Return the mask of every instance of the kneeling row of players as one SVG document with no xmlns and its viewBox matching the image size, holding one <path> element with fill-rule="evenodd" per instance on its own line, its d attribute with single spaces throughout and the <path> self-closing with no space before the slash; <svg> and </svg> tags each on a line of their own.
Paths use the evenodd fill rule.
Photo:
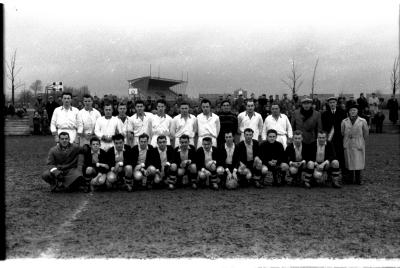
<svg viewBox="0 0 400 268">
<path fill-rule="evenodd" d="M 179 138 L 179 145 L 175 149 L 168 145 L 166 136 L 158 136 L 156 148 L 148 144 L 148 137 L 145 133 L 139 137 L 139 144 L 131 148 L 124 144 L 124 136 L 116 134 L 113 138 L 114 146 L 106 152 L 100 149 L 100 140 L 93 138 L 90 142 L 90 148 L 85 151 L 83 173 L 93 190 L 97 188 L 122 188 L 130 191 L 140 188 L 173 188 L 189 186 L 195 189 L 202 187 L 235 189 L 240 186 L 246 186 L 253 185 L 258 188 L 268 185 L 298 184 L 309 188 L 313 185 L 329 183 L 336 188 L 341 188 L 339 163 L 335 158 L 335 153 L 332 144 L 326 140 L 326 133 L 320 132 L 315 143 L 307 145 L 302 142 L 302 133 L 298 132 L 294 134 L 293 141 L 284 151 L 282 144 L 276 141 L 277 134 L 275 130 L 270 130 L 267 134 L 267 140 L 259 144 L 257 140 L 252 139 L 252 129 L 245 130 L 245 140 L 235 145 L 233 141 L 233 133 L 225 133 L 225 145 L 217 147 L 212 146 L 212 139 L 207 137 L 203 138 L 201 147 L 197 149 L 191 144 L 188 136 L 184 135 Z"/>
</svg>

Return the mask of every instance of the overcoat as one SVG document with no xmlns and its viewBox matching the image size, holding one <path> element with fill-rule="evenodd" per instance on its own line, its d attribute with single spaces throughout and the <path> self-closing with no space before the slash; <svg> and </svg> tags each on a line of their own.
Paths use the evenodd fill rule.
<svg viewBox="0 0 400 268">
<path fill-rule="evenodd" d="M 341 126 L 341 130 L 343 137 L 343 142 L 345 162 L 346 168 L 349 170 L 363 170 L 365 167 L 365 140 L 369 133 L 369 129 L 366 120 L 360 117 L 357 117 L 356 122 L 352 123 L 349 117 L 342 121 Z"/>
<path fill-rule="evenodd" d="M 321 115 L 318 111 L 313 110 L 313 112 L 312 116 L 307 119 L 302 115 L 299 108 L 295 112 L 291 122 L 292 127 L 293 131 L 297 130 L 301 130 L 303 133 L 303 142 L 307 144 L 309 144 L 316 140 L 318 131 L 322 130 Z"/>
</svg>

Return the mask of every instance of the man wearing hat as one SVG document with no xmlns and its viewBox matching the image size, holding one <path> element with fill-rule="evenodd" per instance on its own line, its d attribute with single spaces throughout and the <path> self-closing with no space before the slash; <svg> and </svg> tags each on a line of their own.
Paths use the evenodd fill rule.
<svg viewBox="0 0 400 268">
<path fill-rule="evenodd" d="M 335 97 L 331 97 L 327 99 L 327 101 L 329 108 L 321 114 L 322 129 L 328 134 L 327 140 L 332 143 L 335 150 L 336 156 L 340 164 L 342 171 L 342 176 L 344 173 L 344 169 L 345 165 L 344 161 L 343 144 L 343 137 L 341 133 L 341 123 L 347 116 L 346 111 L 342 110 L 337 107 L 337 100 Z"/>
<path fill-rule="evenodd" d="M 303 134 L 303 143 L 309 144 L 315 141 L 317 136 L 318 131 L 322 130 L 321 115 L 318 111 L 315 111 L 312 107 L 312 100 L 308 97 L 304 97 L 302 101 L 301 107 L 295 111 L 291 120 L 291 123 L 293 131 L 301 130 Z"/>
</svg>

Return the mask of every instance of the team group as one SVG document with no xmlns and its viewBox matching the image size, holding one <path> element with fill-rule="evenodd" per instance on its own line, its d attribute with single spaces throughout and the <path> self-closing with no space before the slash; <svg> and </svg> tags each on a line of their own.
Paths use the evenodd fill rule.
<svg viewBox="0 0 400 268">
<path fill-rule="evenodd" d="M 247 99 L 245 104 L 246 110 L 236 115 L 230 112 L 231 104 L 226 100 L 221 103 L 222 112 L 217 115 L 212 112 L 210 100 L 201 100 L 202 113 L 196 116 L 189 113 L 189 103 L 180 102 L 180 114 L 172 118 L 165 113 L 166 103 L 163 99 L 156 102 L 156 114 L 144 112 L 145 105 L 142 100 L 136 100 L 135 105 L 136 113 L 130 117 L 126 115 L 126 103 L 118 103 L 118 116 L 112 116 L 113 110 L 111 103 L 104 103 L 104 117 L 93 106 L 93 98 L 89 95 L 83 96 L 84 108 L 80 110 L 71 106 L 72 95 L 65 91 L 62 95 L 63 105 L 55 109 L 51 121 L 50 129 L 55 138 L 57 144 L 50 149 L 48 157 L 48 168 L 42 175 L 43 180 L 50 184 L 51 191 L 59 191 L 81 189 L 86 192 L 98 189 L 123 189 L 130 191 L 137 189 L 189 187 L 194 188 L 231 189 L 252 185 L 260 189 L 267 185 L 295 184 L 308 188 L 319 185 L 329 185 L 340 189 L 342 174 L 354 182 L 361 185 L 361 171 L 365 166 L 365 139 L 369 133 L 366 121 L 358 115 L 358 108 L 355 104 L 345 111 L 337 107 L 337 98 L 328 98 L 329 109 L 321 113 L 312 109 L 312 99 L 304 98 L 290 121 L 277 104 L 271 106 L 272 114 L 267 116 L 264 122 L 260 114 L 255 111 L 254 99 Z M 235 142 L 236 134 L 240 134 L 240 142 Z"/>
</svg>

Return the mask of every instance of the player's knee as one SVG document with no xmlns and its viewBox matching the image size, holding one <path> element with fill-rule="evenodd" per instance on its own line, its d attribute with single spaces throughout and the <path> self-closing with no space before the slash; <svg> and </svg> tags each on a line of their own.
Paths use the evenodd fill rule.
<svg viewBox="0 0 400 268">
<path fill-rule="evenodd" d="M 288 171 L 289 167 L 290 166 L 286 163 L 281 163 L 280 167 L 282 171 L 286 171 L 284 172 Z"/>
<path fill-rule="evenodd" d="M 94 168 L 92 167 L 87 167 L 85 171 L 87 176 L 90 176 L 95 175 L 96 172 Z"/>
<path fill-rule="evenodd" d="M 290 174 L 293 175 L 297 174 L 298 172 L 298 168 L 294 166 L 290 166 L 289 169 Z"/>
<path fill-rule="evenodd" d="M 268 167 L 265 165 L 263 165 L 261 170 L 261 174 L 264 175 L 266 175 L 268 172 Z"/>
<path fill-rule="evenodd" d="M 337 160 L 333 160 L 331 163 L 331 168 L 338 169 L 339 167 L 339 161 Z"/>
<path fill-rule="evenodd" d="M 196 164 L 190 164 L 189 167 L 189 172 L 193 174 L 194 174 L 198 171 L 197 170 Z"/>
<path fill-rule="evenodd" d="M 133 174 L 134 180 L 139 181 L 141 181 L 143 177 L 143 175 L 141 171 L 137 170 L 135 170 Z"/>
<path fill-rule="evenodd" d="M 198 176 L 199 180 L 203 181 L 207 179 L 207 173 L 203 171 L 199 171 L 198 174 Z"/>
<path fill-rule="evenodd" d="M 310 161 L 307 163 L 307 168 L 311 170 L 314 169 L 315 165 L 314 166 L 314 162 Z"/>
<path fill-rule="evenodd" d="M 147 175 L 150 176 L 154 176 L 156 172 L 156 168 L 154 166 L 150 165 L 147 169 Z"/>
<path fill-rule="evenodd" d="M 178 170 L 177 175 L 180 176 L 180 177 L 185 175 L 185 169 L 181 168 L 178 168 Z"/>
<path fill-rule="evenodd" d="M 220 176 L 224 175 L 225 169 L 221 166 L 217 167 L 217 170 L 216 171 L 219 176 Z"/>
<path fill-rule="evenodd" d="M 130 178 L 131 176 L 132 178 L 133 172 L 133 167 L 130 165 L 126 165 L 124 168 L 124 170 L 125 176 Z"/>
<path fill-rule="evenodd" d="M 107 181 L 111 183 L 113 183 L 117 181 L 117 175 L 113 172 L 109 172 L 107 175 Z"/>
<path fill-rule="evenodd" d="M 177 164 L 173 163 L 172 163 L 170 167 L 170 171 L 173 172 L 177 172 L 178 168 Z"/>
</svg>

